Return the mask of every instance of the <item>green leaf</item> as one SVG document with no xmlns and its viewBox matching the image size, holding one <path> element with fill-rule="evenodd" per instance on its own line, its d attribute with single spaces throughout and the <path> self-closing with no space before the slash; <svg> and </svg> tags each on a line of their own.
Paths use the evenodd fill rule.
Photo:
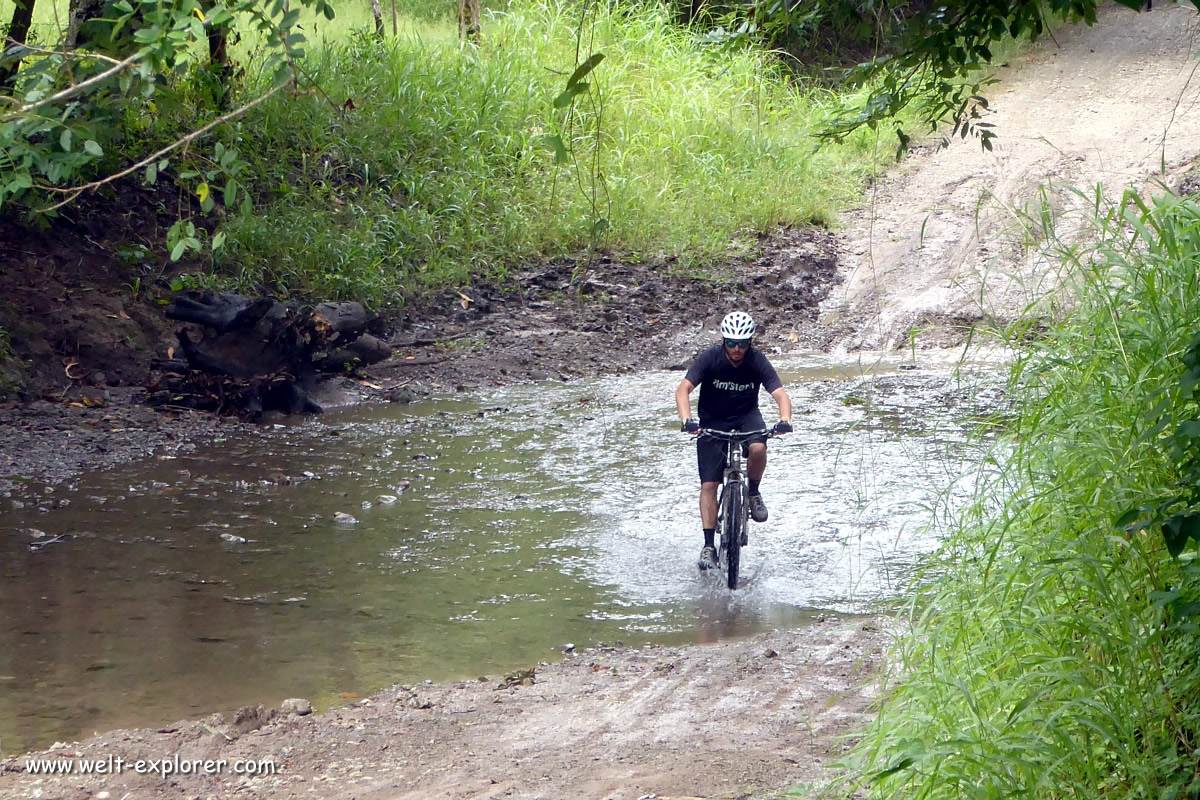
<svg viewBox="0 0 1200 800">
<path fill-rule="evenodd" d="M 186 241 L 179 241 L 173 248 L 170 255 L 170 261 L 178 261 L 183 254 L 186 248 Z"/>
<path fill-rule="evenodd" d="M 60 145 L 64 152 L 71 152 L 72 142 L 72 132 L 69 128 L 64 130 L 60 135 Z"/>
<path fill-rule="evenodd" d="M 568 163 L 568 153 L 561 136 L 545 134 L 541 137 L 543 145 L 554 152 L 555 156 L 555 162 L 560 165 Z"/>
<path fill-rule="evenodd" d="M 914 763 L 914 759 L 910 757 L 905 757 L 892 766 L 876 773 L 870 777 L 870 782 L 875 782 L 883 778 L 907 768 Z"/>
<path fill-rule="evenodd" d="M 585 77 L 600 63 L 604 60 L 605 56 L 603 53 L 596 53 L 590 57 L 574 71 L 568 80 L 567 87 L 569 89 L 577 84 Z"/>
<path fill-rule="evenodd" d="M 157 164 L 152 163 L 147 166 L 145 172 L 145 179 L 147 183 L 152 185 L 156 182 L 158 171 Z"/>
<path fill-rule="evenodd" d="M 576 96 L 588 89 L 588 83 L 582 82 L 570 86 L 554 99 L 553 104 L 554 108 L 564 108 L 570 105 Z"/>
<path fill-rule="evenodd" d="M 1153 607 L 1164 607 L 1178 600 L 1182 597 L 1182 593 L 1177 590 L 1172 590 L 1168 591 L 1153 591 L 1149 593 L 1149 598 Z"/>
<path fill-rule="evenodd" d="M 1177 558 L 1186 545 L 1189 539 L 1200 541 L 1200 513 L 1192 512 L 1184 512 L 1173 516 L 1165 521 L 1163 525 L 1163 535 L 1168 551 L 1172 557 Z"/>
<path fill-rule="evenodd" d="M 103 148 L 94 140 L 89 139 L 84 142 L 84 150 L 91 155 L 99 157 L 103 155 Z"/>
<path fill-rule="evenodd" d="M 1113 524 L 1116 529 L 1124 529 L 1141 516 L 1143 510 L 1139 507 L 1131 507 L 1125 511 L 1115 519 Z"/>
<path fill-rule="evenodd" d="M 1010 724 L 1036 701 L 1040 695 L 1040 692 L 1035 692 L 1028 695 L 1018 702 L 1009 713 L 1007 721 Z"/>
<path fill-rule="evenodd" d="M 140 28 L 134 31 L 133 38 L 138 42 L 144 44 L 154 44 L 160 41 L 163 37 L 163 30 L 156 25 L 154 26 Z"/>
<path fill-rule="evenodd" d="M 224 244 L 226 240 L 226 233 L 223 231 L 217 233 L 213 236 L 211 246 L 214 251 L 220 249 Z"/>
</svg>

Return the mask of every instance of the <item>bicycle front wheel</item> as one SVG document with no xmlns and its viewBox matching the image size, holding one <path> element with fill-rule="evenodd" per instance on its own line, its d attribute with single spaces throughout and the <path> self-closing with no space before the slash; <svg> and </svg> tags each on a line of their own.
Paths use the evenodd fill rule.
<svg viewBox="0 0 1200 800">
<path fill-rule="evenodd" d="M 726 571 L 728 589 L 735 590 L 737 586 L 740 558 L 741 539 L 746 517 L 741 486 L 731 483 L 726 486 L 723 506 L 725 510 L 722 532 L 723 553 Z"/>
</svg>

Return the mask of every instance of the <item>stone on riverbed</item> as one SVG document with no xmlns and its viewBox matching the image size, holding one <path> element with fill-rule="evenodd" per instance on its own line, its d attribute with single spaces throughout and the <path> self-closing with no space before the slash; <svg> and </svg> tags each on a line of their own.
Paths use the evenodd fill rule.
<svg viewBox="0 0 1200 800">
<path fill-rule="evenodd" d="M 313 710 L 311 704 L 308 700 L 301 698 L 294 698 L 285 700 L 281 703 L 280 710 L 280 714 L 294 714 L 298 716 L 303 716 L 310 715 Z"/>
</svg>

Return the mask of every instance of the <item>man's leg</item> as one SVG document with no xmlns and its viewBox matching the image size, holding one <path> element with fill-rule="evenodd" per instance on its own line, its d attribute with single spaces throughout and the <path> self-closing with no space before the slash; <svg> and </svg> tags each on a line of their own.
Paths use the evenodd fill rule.
<svg viewBox="0 0 1200 800">
<path fill-rule="evenodd" d="M 707 570 L 715 568 L 718 564 L 718 559 L 715 546 L 715 533 L 717 513 L 717 494 L 719 482 L 706 481 L 701 483 L 700 502 L 700 507 L 703 529 L 704 543 L 698 564 L 700 570 Z"/>
<path fill-rule="evenodd" d="M 767 448 L 765 442 L 752 442 L 749 446 L 749 453 L 747 461 L 747 472 L 750 500 L 749 504 L 751 517 L 756 522 L 765 522 L 769 516 L 760 492 L 760 483 L 765 472 L 767 461 Z"/>
<path fill-rule="evenodd" d="M 749 446 L 749 454 L 747 462 L 747 472 L 749 480 L 753 485 L 757 485 L 761 481 L 767 465 L 767 448 L 765 442 L 752 442 Z"/>
<path fill-rule="evenodd" d="M 703 527 L 706 532 L 706 544 L 712 546 L 713 542 L 707 532 L 715 531 L 718 508 L 717 492 L 720 482 L 703 482 L 701 486 L 700 501 L 700 509 Z"/>
<path fill-rule="evenodd" d="M 724 453 L 721 443 L 708 438 L 701 438 L 697 443 L 698 470 L 701 483 L 700 500 L 700 508 L 704 539 L 704 544 L 698 564 L 700 570 L 707 570 L 716 567 L 718 562 L 715 547 L 715 532 L 718 502 L 717 495 L 724 467 Z"/>
</svg>

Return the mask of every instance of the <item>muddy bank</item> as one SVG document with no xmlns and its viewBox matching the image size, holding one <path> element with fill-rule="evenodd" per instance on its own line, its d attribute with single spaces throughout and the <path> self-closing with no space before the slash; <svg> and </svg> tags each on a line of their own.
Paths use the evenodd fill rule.
<svg viewBox="0 0 1200 800">
<path fill-rule="evenodd" d="M 630 263 L 604 257 L 589 265 L 569 258 L 536 265 L 501 283 L 480 282 L 423 299 L 387 322 L 394 357 L 354 376 L 330 379 L 317 396 L 327 407 L 374 401 L 407 402 L 436 392 L 461 391 L 516 382 L 554 380 L 667 368 L 683 364 L 701 347 L 713 340 L 719 319 L 731 308 L 750 308 L 760 323 L 759 345 L 774 351 L 809 343 L 796 332 L 811 322 L 837 275 L 831 234 L 814 230 L 781 230 L 756 242 L 744 255 L 712 267 L 710 279 L 677 274 L 672 263 Z M 44 502 L 50 487 L 80 473 L 155 454 L 170 453 L 231 434 L 250 435 L 257 429 L 236 421 L 169 407 L 155 412 L 141 405 L 163 378 L 151 369 L 151 360 L 175 345 L 173 331 L 182 326 L 166 321 L 157 295 L 148 289 L 140 297 L 111 284 L 121 275 L 98 268 L 89 273 L 56 268 L 61 254 L 46 241 L 28 271 L 10 270 L 0 281 L 0 292 L 9 299 L 0 306 L 0 323 L 13 333 L 13 345 L 28 363 L 26 402 L 11 400 L 0 409 L 0 496 L 23 502 Z"/>
<path fill-rule="evenodd" d="M 397 686 L 322 715 L 281 713 L 279 709 L 247 708 L 227 719 L 220 715 L 149 729 L 113 731 L 76 744 L 57 744 L 46 751 L 0 760 L 0 796 L 47 800 L 258 797 L 339 800 L 590 798 L 617 800 L 674 796 L 769 798 L 798 785 L 812 788 L 829 781 L 834 763 L 850 745 L 845 737 L 870 717 L 886 635 L 863 619 L 826 618 L 805 631 L 781 631 L 741 641 L 678 648 L 602 646 L 506 675 L 454 683 Z M 31 761 L 78 765 L 84 759 L 115 763 L 118 757 L 127 765 L 120 774 L 31 775 Z M 137 774 L 132 763 L 227 761 L 221 774 Z M 233 774 L 233 763 L 252 762 L 259 775 Z M 304 711 L 304 703 L 284 703 L 285 708 Z"/>
</svg>

